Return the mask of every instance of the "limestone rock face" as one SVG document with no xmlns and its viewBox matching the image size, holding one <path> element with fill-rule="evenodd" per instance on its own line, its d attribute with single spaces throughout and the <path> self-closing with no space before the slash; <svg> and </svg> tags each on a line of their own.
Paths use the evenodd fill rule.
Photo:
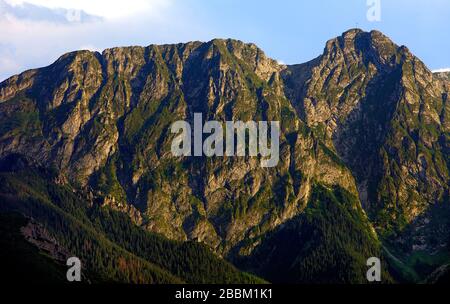
<svg viewBox="0 0 450 304">
<path fill-rule="evenodd" d="M 308 204 L 313 186 L 319 184 L 330 188 L 337 186 L 360 198 L 357 209 L 364 207 L 375 226 L 383 233 L 394 228 L 400 230 L 412 223 L 436 203 L 449 203 L 449 81 L 442 75 L 433 75 L 421 61 L 412 55 L 406 47 L 399 47 L 381 33 L 350 30 L 339 37 L 328 41 L 323 54 L 308 63 L 290 66 L 281 65 L 269 58 L 257 46 L 234 40 L 214 40 L 206 43 L 194 42 L 184 44 L 107 49 L 102 54 L 84 51 L 67 54 L 48 67 L 29 71 L 0 83 L 0 158 L 13 153 L 22 154 L 58 171 L 62 180 L 83 189 L 92 189 L 105 199 L 105 203 L 130 214 L 136 223 L 149 230 L 177 240 L 197 240 L 205 243 L 222 256 L 236 251 L 239 255 L 250 255 L 263 235 L 303 212 Z M 174 158 L 170 150 L 174 135 L 170 131 L 171 124 L 179 119 L 193 123 L 194 113 L 202 113 L 204 120 L 281 121 L 280 163 L 275 168 L 262 168 L 258 158 L 244 157 L 212 158 L 200 157 Z"/>
<path fill-rule="evenodd" d="M 380 225 L 391 225 L 410 222 L 434 203 L 448 200 L 449 183 L 448 164 L 448 104 L 447 100 L 448 84 L 443 78 L 434 76 L 420 60 L 412 55 L 406 47 L 399 47 L 378 31 L 368 33 L 358 30 L 352 30 L 328 42 L 323 55 L 308 64 L 292 67 L 286 75 L 287 81 L 291 86 L 288 93 L 294 101 L 299 113 L 331 149 L 335 148 L 341 158 L 351 170 L 357 181 L 359 195 L 364 206 L 370 212 Z"/>
</svg>

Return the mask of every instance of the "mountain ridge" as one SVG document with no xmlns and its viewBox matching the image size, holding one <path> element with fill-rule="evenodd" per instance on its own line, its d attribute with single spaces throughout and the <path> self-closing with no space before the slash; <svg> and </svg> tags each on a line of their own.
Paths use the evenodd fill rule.
<svg viewBox="0 0 450 304">
<path fill-rule="evenodd" d="M 318 195 L 327 201 L 338 201 L 352 216 L 340 216 L 342 221 L 360 232 L 353 234 L 363 241 L 349 244 L 348 255 L 364 246 L 363 251 L 381 255 L 381 242 L 403 248 L 395 254 L 405 260 L 418 251 L 430 253 L 444 250 L 449 229 L 445 221 L 438 221 L 432 209 L 449 202 L 449 167 L 448 82 L 435 77 L 428 68 L 404 46 L 398 46 L 379 31 L 366 32 L 352 29 L 327 42 L 323 54 L 309 62 L 297 65 L 282 65 L 269 58 L 256 45 L 230 39 L 143 47 L 112 48 L 102 52 L 78 51 L 66 54 L 48 67 L 27 71 L 0 83 L 0 120 L 5 122 L 0 132 L 0 159 L 17 152 L 56 170 L 58 183 L 75 187 L 105 202 L 105 207 L 127 212 L 141 228 L 178 241 L 196 240 L 207 245 L 216 253 L 235 262 L 252 256 L 256 249 L 287 222 L 297 219 L 300 224 L 288 225 L 295 230 L 311 224 L 305 214 Z M 206 120 L 277 120 L 281 122 L 280 165 L 272 169 L 259 168 L 257 160 L 250 158 L 177 159 L 170 156 L 170 123 L 179 120 L 192 121 L 194 113 L 202 113 Z M 438 235 L 420 229 L 425 221 L 440 231 Z M 320 217 L 311 222 L 328 232 Z M 317 278 L 321 273 L 311 272 L 311 277 L 302 277 L 301 281 Z M 338 231 L 330 239 L 346 239 Z M 353 217 L 365 225 L 351 225 Z M 357 271 L 357 281 L 363 280 L 362 271 Z M 318 215 L 324 209 L 317 207 L 312 214 Z M 322 258 L 311 257 L 320 266 Z M 257 273 L 268 274 L 268 270 L 260 269 Z M 349 260 L 362 261 L 360 255 Z"/>
</svg>

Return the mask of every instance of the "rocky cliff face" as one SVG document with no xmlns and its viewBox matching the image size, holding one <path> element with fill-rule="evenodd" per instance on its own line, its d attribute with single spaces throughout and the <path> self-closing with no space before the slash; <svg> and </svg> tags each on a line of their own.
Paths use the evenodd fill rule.
<svg viewBox="0 0 450 304">
<path fill-rule="evenodd" d="M 323 55 L 309 63 L 287 68 L 286 81 L 290 86 L 287 93 L 294 102 L 299 114 L 330 149 L 334 149 L 355 177 L 361 202 L 380 234 L 389 240 L 385 243 L 407 255 L 424 251 L 432 255 L 447 250 L 449 225 L 446 217 L 449 201 L 449 108 L 448 99 L 449 83 L 444 75 L 433 75 L 427 67 L 404 46 L 399 47 L 378 31 L 367 33 L 357 30 L 352 30 L 328 42 Z"/>
<path fill-rule="evenodd" d="M 194 42 L 185 44 L 108 49 L 101 54 L 85 51 L 66 54 L 49 67 L 25 72 L 0 83 L 0 158 L 17 152 L 59 171 L 59 182 L 74 185 L 92 196 L 106 198 L 105 204 L 129 213 L 144 228 L 178 240 L 194 239 L 205 243 L 222 256 L 236 251 L 239 255 L 249 255 L 266 233 L 301 214 L 309 203 L 313 186 L 338 187 L 361 199 L 354 207 L 363 221 L 367 220 L 361 206 L 366 210 L 373 224 L 384 235 L 400 233 L 437 203 L 449 204 L 449 105 L 447 99 L 449 82 L 435 75 L 404 46 L 399 47 L 381 33 L 352 30 L 328 42 L 321 56 L 305 64 L 284 67 L 268 57 L 255 45 L 233 40 L 214 40 L 207 43 Z M 261 168 L 258 158 L 173 158 L 170 149 L 173 137 L 169 127 L 177 120 L 193 121 L 194 113 L 202 113 L 205 120 L 281 121 L 280 162 L 276 168 Z M 377 238 L 369 226 L 367 232 Z"/>
<path fill-rule="evenodd" d="M 309 126 L 316 129 L 318 135 L 323 137 L 331 149 L 334 147 L 341 158 L 352 171 L 357 181 L 359 195 L 364 206 L 381 226 L 400 225 L 409 223 L 435 202 L 441 202 L 448 198 L 448 120 L 449 105 L 447 101 L 448 84 L 436 78 L 420 60 L 412 55 L 406 47 L 399 47 L 378 31 L 367 33 L 357 30 L 352 30 L 328 42 L 323 55 L 307 66 L 310 76 L 306 80 L 302 79 L 305 67 L 294 67 L 287 77 L 292 82 L 292 88 L 289 92 L 297 104 L 298 111 L 304 118 Z"/>
<path fill-rule="evenodd" d="M 450 80 L 450 72 L 437 72 L 433 74 L 435 75 L 434 76 L 442 80 L 446 81 Z"/>
<path fill-rule="evenodd" d="M 92 188 L 99 196 L 112 197 L 117 204 L 130 204 L 139 208 L 147 220 L 142 224 L 148 229 L 178 240 L 195 239 L 205 242 L 220 252 L 225 252 L 245 239 L 255 238 L 298 214 L 306 206 L 312 182 L 322 182 L 329 185 L 339 185 L 356 194 L 355 184 L 350 171 L 334 160 L 334 156 L 312 134 L 305 123 L 298 117 L 291 103 L 284 95 L 284 85 L 279 72 L 286 68 L 266 57 L 255 45 L 229 40 L 215 40 L 208 43 L 111 49 L 103 53 L 77 52 L 65 55 L 50 67 L 25 73 L 7 80 L 1 87 L 1 112 L 7 128 L 2 132 L 1 155 L 21 153 L 58 169 L 62 180 Z M 249 158 L 175 159 L 170 152 L 172 137 L 169 131 L 170 124 L 178 120 L 193 121 L 193 113 L 203 113 L 204 119 L 221 121 L 240 120 L 259 120 L 282 121 L 281 162 L 275 169 L 262 169 L 259 160 Z"/>
</svg>

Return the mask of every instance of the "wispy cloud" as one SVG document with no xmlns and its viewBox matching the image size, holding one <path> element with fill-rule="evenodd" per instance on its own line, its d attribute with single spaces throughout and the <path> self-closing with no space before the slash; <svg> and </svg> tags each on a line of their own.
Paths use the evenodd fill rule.
<svg viewBox="0 0 450 304">
<path fill-rule="evenodd" d="M 0 17 L 4 18 L 11 17 L 21 20 L 40 21 L 50 22 L 60 24 L 80 23 L 91 22 L 98 22 L 102 20 L 101 17 L 89 14 L 80 9 L 64 8 L 48 8 L 48 7 L 31 4 L 27 2 L 19 3 L 9 2 L 9 0 L 0 0 Z"/>
<path fill-rule="evenodd" d="M 450 68 L 443 68 L 441 69 L 434 70 L 431 72 L 435 73 L 439 73 L 450 72 Z"/>
<path fill-rule="evenodd" d="M 193 38 L 204 37 L 203 33 L 207 27 L 197 26 L 192 16 L 188 12 L 179 10 L 177 6 L 173 5 L 173 0 L 62 0 L 55 1 L 50 0 L 0 0 L 0 81 L 28 69 L 47 65 L 51 63 L 64 53 L 75 50 L 86 49 L 99 51 L 110 47 L 132 45 L 148 45 L 154 43 L 170 43 L 189 40 Z M 66 14 L 78 10 L 83 18 L 73 20 Z"/>
<path fill-rule="evenodd" d="M 130 0 L 126 1 L 122 0 L 4 0 L 14 6 L 20 6 L 32 4 L 32 5 L 54 9 L 62 8 L 67 9 L 83 10 L 89 14 L 100 16 L 110 19 L 130 16 L 142 12 L 157 12 L 163 8 L 171 4 L 171 0 Z"/>
</svg>

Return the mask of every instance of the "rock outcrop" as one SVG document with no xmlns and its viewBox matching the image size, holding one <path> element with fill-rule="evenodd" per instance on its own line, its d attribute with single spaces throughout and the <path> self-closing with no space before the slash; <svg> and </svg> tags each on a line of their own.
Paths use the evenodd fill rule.
<svg viewBox="0 0 450 304">
<path fill-rule="evenodd" d="M 50 66 L 14 76 L 0 84 L 0 158 L 13 153 L 24 155 L 59 172 L 59 180 L 83 189 L 92 189 L 105 199 L 105 204 L 131 214 L 136 223 L 149 230 L 177 240 L 197 240 L 205 243 L 221 256 L 237 251 L 241 256 L 250 254 L 265 234 L 300 214 L 307 207 L 313 186 L 340 187 L 361 200 L 354 208 L 362 212 L 362 206 L 379 234 L 401 236 L 401 232 L 439 203 L 449 204 L 449 81 L 442 75 L 435 75 L 404 46 L 398 46 L 381 33 L 351 30 L 327 42 L 323 55 L 307 63 L 290 66 L 281 65 L 269 58 L 257 46 L 234 40 L 214 40 L 206 43 L 194 42 L 184 44 L 107 49 L 102 53 L 83 51 L 66 54 Z M 177 120 L 193 121 L 194 113 L 202 113 L 205 120 L 281 121 L 280 164 L 274 168 L 261 168 L 259 159 L 250 157 L 176 158 L 169 152 L 174 135 L 170 133 L 170 125 Z"/>
</svg>

